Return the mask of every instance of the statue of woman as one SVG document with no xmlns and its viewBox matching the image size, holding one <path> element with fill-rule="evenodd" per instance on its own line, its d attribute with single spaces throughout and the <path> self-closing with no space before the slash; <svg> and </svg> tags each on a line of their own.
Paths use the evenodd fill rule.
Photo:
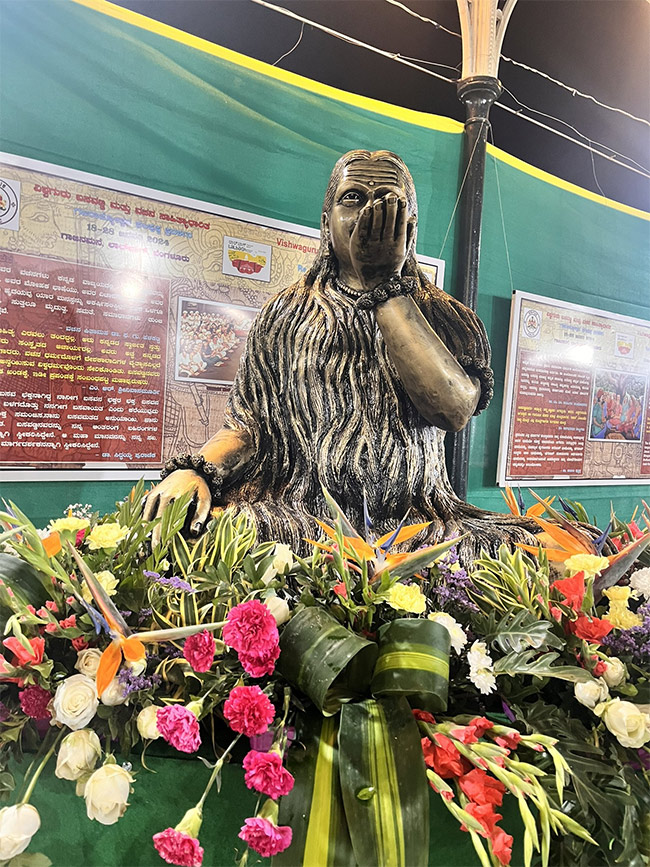
<svg viewBox="0 0 650 867">
<path fill-rule="evenodd" d="M 490 349 L 484 326 L 473 312 L 429 282 L 415 260 L 417 209 L 414 183 L 402 159 L 389 152 L 350 151 L 336 163 L 326 191 L 319 253 L 306 277 L 269 299 L 252 327 L 228 403 L 224 426 L 193 458 L 185 455 L 168 463 L 166 478 L 147 496 L 145 519 L 150 520 L 183 491 L 194 491 L 191 531 L 199 533 L 213 505 L 236 505 L 253 515 L 260 539 L 278 539 L 304 551 L 304 538 L 318 532 L 313 518 L 329 518 L 321 486 L 326 487 L 360 531 L 363 526 L 363 495 L 378 533 L 394 528 L 408 511 L 410 522 L 432 522 L 428 532 L 417 544 L 469 532 L 460 549 L 464 559 L 514 538 L 529 538 L 526 521 L 480 510 L 459 500 L 451 488 L 445 467 L 444 432 L 460 430 L 488 404 L 493 390 Z"/>
</svg>

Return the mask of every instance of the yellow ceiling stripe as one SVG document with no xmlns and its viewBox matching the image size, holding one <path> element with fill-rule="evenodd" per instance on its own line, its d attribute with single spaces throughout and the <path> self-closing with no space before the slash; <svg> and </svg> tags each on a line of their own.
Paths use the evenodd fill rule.
<svg viewBox="0 0 650 867">
<path fill-rule="evenodd" d="M 105 0 L 71 0 L 77 4 L 190 47 L 218 58 L 312 93 L 417 126 L 449 133 L 460 134 L 464 130 L 461 123 L 445 117 L 416 111 L 358 95 L 329 86 L 249 57 L 140 14 L 116 5 Z M 639 218 L 650 221 L 650 213 L 596 194 L 535 167 L 489 144 L 487 151 L 500 161 L 542 181 L 602 205 Z"/>
</svg>

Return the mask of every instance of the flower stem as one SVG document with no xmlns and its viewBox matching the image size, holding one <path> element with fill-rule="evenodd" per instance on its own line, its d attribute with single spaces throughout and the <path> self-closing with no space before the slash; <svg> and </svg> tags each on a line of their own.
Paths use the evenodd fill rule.
<svg viewBox="0 0 650 867">
<path fill-rule="evenodd" d="M 215 765 L 210 778 L 202 796 L 196 806 L 198 810 L 202 810 L 205 801 L 217 777 L 223 766 L 225 760 L 227 756 L 234 747 L 242 735 L 238 734 L 224 752 Z"/>
<path fill-rule="evenodd" d="M 65 727 L 59 733 L 40 763 L 33 775 L 26 790 L 19 803 L 19 805 L 26 804 L 28 803 L 37 782 L 44 768 L 53 754 L 59 742 L 65 733 Z"/>
</svg>

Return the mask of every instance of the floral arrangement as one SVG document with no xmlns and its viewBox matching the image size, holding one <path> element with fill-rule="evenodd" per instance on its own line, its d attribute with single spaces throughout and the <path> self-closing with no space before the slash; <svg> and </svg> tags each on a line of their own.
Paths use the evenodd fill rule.
<svg viewBox="0 0 650 867">
<path fill-rule="evenodd" d="M 650 853 L 650 750 L 650 586 L 648 514 L 624 524 L 613 516 L 607 531 L 595 535 L 579 503 L 539 501 L 528 509 L 508 490 L 509 508 L 539 522 L 539 546 L 480 557 L 469 572 L 459 563 L 454 539 L 406 553 L 403 549 L 426 525 L 401 526 L 377 539 L 369 516 L 359 534 L 330 497 L 333 520 L 305 559 L 280 543 L 260 543 L 247 516 L 218 510 L 197 541 L 182 536 L 187 501 L 178 500 L 155 522 L 142 521 L 142 483 L 112 513 L 102 516 L 76 506 L 41 532 L 14 504 L 5 505 L 0 563 L 0 796 L 13 803 L 0 809 L 0 865 L 25 852 L 41 823 L 32 802 L 40 775 L 55 756 L 55 776 L 71 782 L 90 819 L 109 826 L 120 820 L 131 798 L 137 810 L 137 775 L 128 758 L 135 745 L 161 739 L 183 754 L 194 754 L 211 739 L 215 752 L 203 793 L 174 827 L 161 828 L 150 843 L 167 864 L 201 865 L 204 853 L 200 841 L 202 817 L 224 764 L 249 739 L 241 767 L 246 786 L 259 794 L 258 807 L 238 834 L 246 847 L 280 865 L 307 863 L 337 850 L 351 863 L 427 864 L 430 788 L 458 822 L 459 834 L 468 834 L 483 867 L 510 863 L 513 839 L 499 824 L 505 798 L 516 804 L 522 819 L 524 863 L 592 865 L 641 864 Z M 36 754 L 18 792 L 11 770 L 26 750 Z M 216 717 L 232 735 L 221 745 L 205 735 Z M 395 817 L 389 834 L 381 817 Z M 150 547 L 155 527 L 161 540 Z"/>
</svg>

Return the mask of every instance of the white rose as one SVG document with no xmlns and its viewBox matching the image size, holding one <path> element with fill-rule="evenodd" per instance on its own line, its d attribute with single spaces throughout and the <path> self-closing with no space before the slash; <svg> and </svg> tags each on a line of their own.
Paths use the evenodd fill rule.
<svg viewBox="0 0 650 867">
<path fill-rule="evenodd" d="M 606 669 L 603 674 L 602 677 L 609 687 L 612 688 L 618 686 L 626 680 L 627 674 L 625 666 L 620 659 L 614 657 L 605 661 Z"/>
<path fill-rule="evenodd" d="M 39 813 L 31 804 L 20 804 L 0 809 L 0 862 L 6 861 L 25 851 L 41 824 Z"/>
<path fill-rule="evenodd" d="M 104 764 L 89 777 L 84 790 L 84 795 L 88 818 L 96 820 L 102 824 L 109 825 L 116 823 L 126 810 L 130 788 L 133 778 L 127 770 L 116 764 Z"/>
<path fill-rule="evenodd" d="M 55 774 L 58 778 L 69 780 L 77 780 L 85 774 L 93 770 L 101 754 L 101 745 L 97 735 L 92 729 L 84 729 L 77 731 L 73 731 L 64 738 L 58 752 Z"/>
<path fill-rule="evenodd" d="M 124 687 L 119 681 L 118 677 L 115 677 L 101 694 L 100 701 L 107 706 L 114 706 L 124 704 L 127 700 L 127 696 Z"/>
<path fill-rule="evenodd" d="M 293 564 L 294 560 L 292 551 L 289 545 L 279 543 L 275 545 L 274 553 L 274 557 L 271 563 L 267 568 L 261 579 L 264 584 L 268 584 L 277 574 L 286 572 Z"/>
<path fill-rule="evenodd" d="M 650 739 L 650 715 L 644 713 L 633 703 L 616 698 L 595 708 L 595 713 L 602 718 L 610 732 L 614 735 L 622 746 L 630 748 L 639 749 Z"/>
<path fill-rule="evenodd" d="M 161 736 L 157 726 L 157 712 L 161 706 L 149 705 L 141 710 L 137 718 L 137 726 L 139 734 L 143 739 L 152 740 L 156 739 Z"/>
<path fill-rule="evenodd" d="M 65 725 L 74 730 L 83 729 L 95 715 L 98 705 L 95 681 L 90 676 L 79 674 L 67 678 L 59 684 L 53 702 L 53 722 Z"/>
<path fill-rule="evenodd" d="M 147 667 L 146 657 L 137 660 L 131 661 L 127 660 L 124 664 L 125 668 L 128 668 L 135 676 L 139 676 L 143 674 Z"/>
<path fill-rule="evenodd" d="M 82 674 L 95 678 L 100 659 L 103 652 L 96 648 L 88 648 L 79 652 L 77 656 L 77 661 L 74 667 Z"/>
<path fill-rule="evenodd" d="M 601 677 L 594 681 L 580 682 L 574 684 L 574 694 L 576 699 L 585 706 L 592 709 L 599 703 L 608 698 L 609 694 L 609 690 L 607 684 Z"/>
<path fill-rule="evenodd" d="M 290 610 L 286 601 L 277 596 L 273 595 L 264 600 L 264 604 L 268 607 L 277 623 L 278 627 L 290 619 Z"/>
<path fill-rule="evenodd" d="M 467 642 L 467 637 L 464 631 L 458 622 L 450 615 L 444 612 L 436 612 L 428 615 L 428 619 L 438 623 L 445 627 L 449 633 L 451 646 L 457 654 L 461 653 L 463 648 Z"/>
</svg>

